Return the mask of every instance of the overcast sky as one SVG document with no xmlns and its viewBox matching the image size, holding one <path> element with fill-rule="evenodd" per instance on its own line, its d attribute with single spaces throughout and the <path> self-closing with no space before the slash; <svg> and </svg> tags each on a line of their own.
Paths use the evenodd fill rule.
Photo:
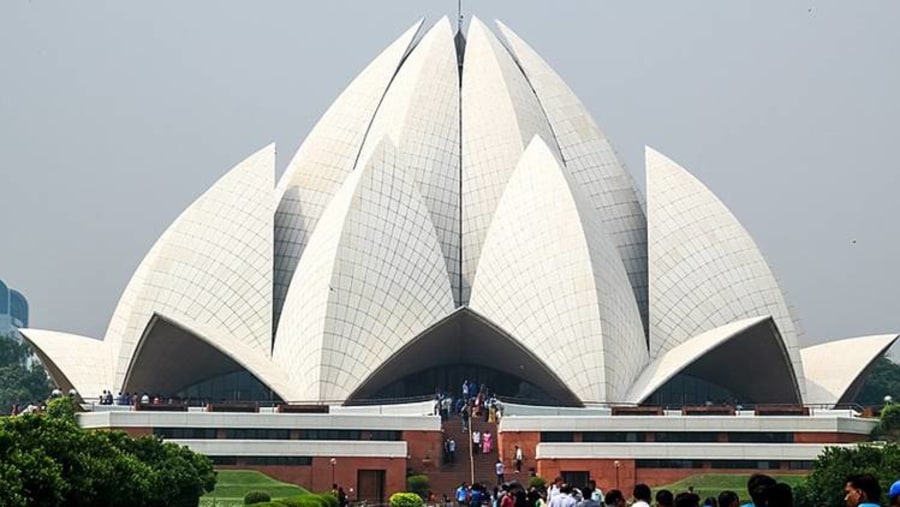
<svg viewBox="0 0 900 507">
<path fill-rule="evenodd" d="M 277 142 L 279 174 L 320 115 L 351 79 L 392 40 L 423 15 L 430 24 L 446 14 L 455 17 L 456 1 L 155 1 L 151 2 L 4 0 L 0 4 L 0 194 L 3 200 L 0 278 L 27 294 L 32 310 L 32 326 L 101 337 L 123 288 L 149 247 L 174 218 L 231 166 L 270 142 Z M 643 145 L 652 145 L 687 168 L 720 197 L 750 231 L 774 269 L 805 330 L 805 343 L 900 330 L 900 240 L 898 226 L 900 172 L 894 151 L 900 143 L 900 3 L 896 1 L 592 2 L 465 0 L 464 11 L 489 22 L 499 18 L 531 44 L 577 92 L 643 187 Z"/>
</svg>

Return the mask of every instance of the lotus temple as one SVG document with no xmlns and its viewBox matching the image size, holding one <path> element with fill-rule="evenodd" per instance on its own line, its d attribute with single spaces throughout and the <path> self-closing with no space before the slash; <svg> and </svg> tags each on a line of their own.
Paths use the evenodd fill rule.
<svg viewBox="0 0 900 507">
<path fill-rule="evenodd" d="M 204 401 L 205 408 L 188 404 L 94 408 L 80 416 L 81 425 L 156 434 L 198 448 L 222 466 L 255 467 L 320 490 L 336 481 L 353 485 L 361 498 L 377 499 L 402 486 L 407 469 L 429 472 L 433 485 L 469 477 L 439 460 L 442 442 L 460 426 L 433 416 L 431 398 L 438 389 L 456 395 L 464 379 L 490 386 L 505 406 L 495 459 L 508 460 L 516 444 L 525 449 L 527 469 L 546 478 L 562 474 L 574 482 L 590 477 L 610 487 L 652 477 L 675 478 L 706 469 L 802 471 L 828 445 L 849 445 L 867 438 L 875 423 L 850 406 L 868 368 L 899 338 L 897 334 L 840 339 L 807 347 L 777 278 L 747 230 L 710 189 L 668 155 L 646 147 L 646 194 L 641 193 L 605 134 L 565 82 L 521 37 L 499 22 L 494 30 L 475 18 L 459 31 L 445 18 L 430 26 L 418 21 L 378 55 L 331 104 L 276 182 L 275 146 L 264 147 L 230 169 L 176 219 L 150 249 L 127 284 L 103 339 L 35 329 L 21 330 L 57 384 L 90 404 L 104 391 L 150 393 L 163 399 Z"/>
</svg>

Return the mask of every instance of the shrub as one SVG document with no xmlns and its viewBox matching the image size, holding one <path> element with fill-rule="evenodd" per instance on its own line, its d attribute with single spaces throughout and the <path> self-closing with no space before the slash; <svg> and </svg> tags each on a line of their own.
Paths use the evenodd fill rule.
<svg viewBox="0 0 900 507">
<path fill-rule="evenodd" d="M 275 500 L 274 503 L 279 503 L 286 507 L 324 507 L 327 505 L 323 495 L 311 494 L 305 494 L 297 496 L 284 498 Z M 327 496 L 331 496 L 329 493 Z"/>
<path fill-rule="evenodd" d="M 543 477 L 537 476 L 532 476 L 529 481 L 529 488 L 536 488 L 540 490 L 545 489 L 546 485 L 546 481 Z"/>
<path fill-rule="evenodd" d="M 407 484 L 409 491 L 418 494 L 423 500 L 427 499 L 428 495 L 430 482 L 428 476 L 423 474 L 413 475 L 407 477 Z"/>
<path fill-rule="evenodd" d="M 900 431 L 900 403 L 889 403 L 884 406 L 881 412 L 879 430 L 880 434 L 892 440 L 896 440 Z"/>
<path fill-rule="evenodd" d="M 321 502 L 323 507 L 339 507 L 340 504 L 338 498 L 329 492 L 328 493 L 324 493 L 317 495 Z"/>
<path fill-rule="evenodd" d="M 72 405 L 65 397 L 50 403 L 58 413 L 20 416 L 12 418 L 0 417 L 0 505 L 66 505 L 71 507 L 121 504 L 121 499 L 129 498 L 128 504 L 137 507 L 165 506 L 170 507 L 196 507 L 200 496 L 214 488 L 216 480 L 215 472 L 209 459 L 184 447 L 152 437 L 133 438 L 122 432 L 83 430 L 70 418 Z"/>
<path fill-rule="evenodd" d="M 853 448 L 828 447 L 815 462 L 812 470 L 806 481 L 794 489 L 794 506 L 799 507 L 844 507 L 844 489 L 846 478 L 853 474 L 869 473 L 878 478 L 885 496 L 890 485 L 900 474 L 900 445 L 892 442 L 883 446 L 873 445 L 863 445 Z"/>
<path fill-rule="evenodd" d="M 244 505 L 251 505 L 258 504 L 271 501 L 271 497 L 268 493 L 261 491 L 252 491 L 247 493 L 244 497 Z"/>
<path fill-rule="evenodd" d="M 419 494 L 410 492 L 400 492 L 393 494 L 389 499 L 390 507 L 423 507 L 424 503 L 422 498 Z"/>
</svg>

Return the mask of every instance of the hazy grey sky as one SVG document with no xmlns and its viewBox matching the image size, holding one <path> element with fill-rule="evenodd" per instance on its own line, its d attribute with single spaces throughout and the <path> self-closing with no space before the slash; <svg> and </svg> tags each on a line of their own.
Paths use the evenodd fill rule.
<svg viewBox="0 0 900 507">
<path fill-rule="evenodd" d="M 456 1 L 148 1 L 3 0 L 0 4 L 0 194 L 3 200 L 0 277 L 30 298 L 33 326 L 100 337 L 127 281 L 155 239 L 181 211 L 230 167 L 271 141 L 277 142 L 279 174 L 321 113 L 353 77 L 392 40 L 422 15 L 432 22 L 445 14 L 455 17 Z M 501 19 L 534 46 L 579 95 L 643 186 L 643 145 L 652 145 L 689 169 L 726 203 L 753 235 L 774 268 L 805 329 L 807 343 L 857 335 L 900 330 L 900 239 L 898 232 L 900 173 L 893 151 L 900 142 L 900 3 L 896 1 L 591 2 L 466 0 L 463 10 L 486 21 Z"/>
</svg>

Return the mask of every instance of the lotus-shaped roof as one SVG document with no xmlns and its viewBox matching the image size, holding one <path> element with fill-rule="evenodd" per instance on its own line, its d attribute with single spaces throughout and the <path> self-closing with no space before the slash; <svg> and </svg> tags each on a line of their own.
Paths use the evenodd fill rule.
<svg viewBox="0 0 900 507">
<path fill-rule="evenodd" d="M 572 91 L 526 42 L 500 23 L 502 41 L 475 17 L 463 38 L 445 17 L 422 34 L 422 21 L 409 28 L 356 77 L 319 120 L 276 184 L 274 146 L 265 147 L 230 170 L 176 219 L 147 254 L 124 291 L 103 341 L 35 329 L 22 330 L 58 384 L 92 398 L 104 389 L 172 393 L 216 376 L 244 370 L 285 401 L 338 402 L 370 397 L 407 376 L 456 363 L 486 367 L 529 382 L 558 403 L 614 402 L 643 403 L 680 374 L 724 388 L 747 401 L 833 404 L 850 399 L 863 369 L 896 340 L 897 335 L 850 339 L 802 350 L 794 319 L 772 271 L 748 232 L 705 186 L 672 160 L 647 147 L 647 204 L 607 138 Z M 855 359 L 833 372 L 826 361 L 849 350 Z"/>
</svg>

